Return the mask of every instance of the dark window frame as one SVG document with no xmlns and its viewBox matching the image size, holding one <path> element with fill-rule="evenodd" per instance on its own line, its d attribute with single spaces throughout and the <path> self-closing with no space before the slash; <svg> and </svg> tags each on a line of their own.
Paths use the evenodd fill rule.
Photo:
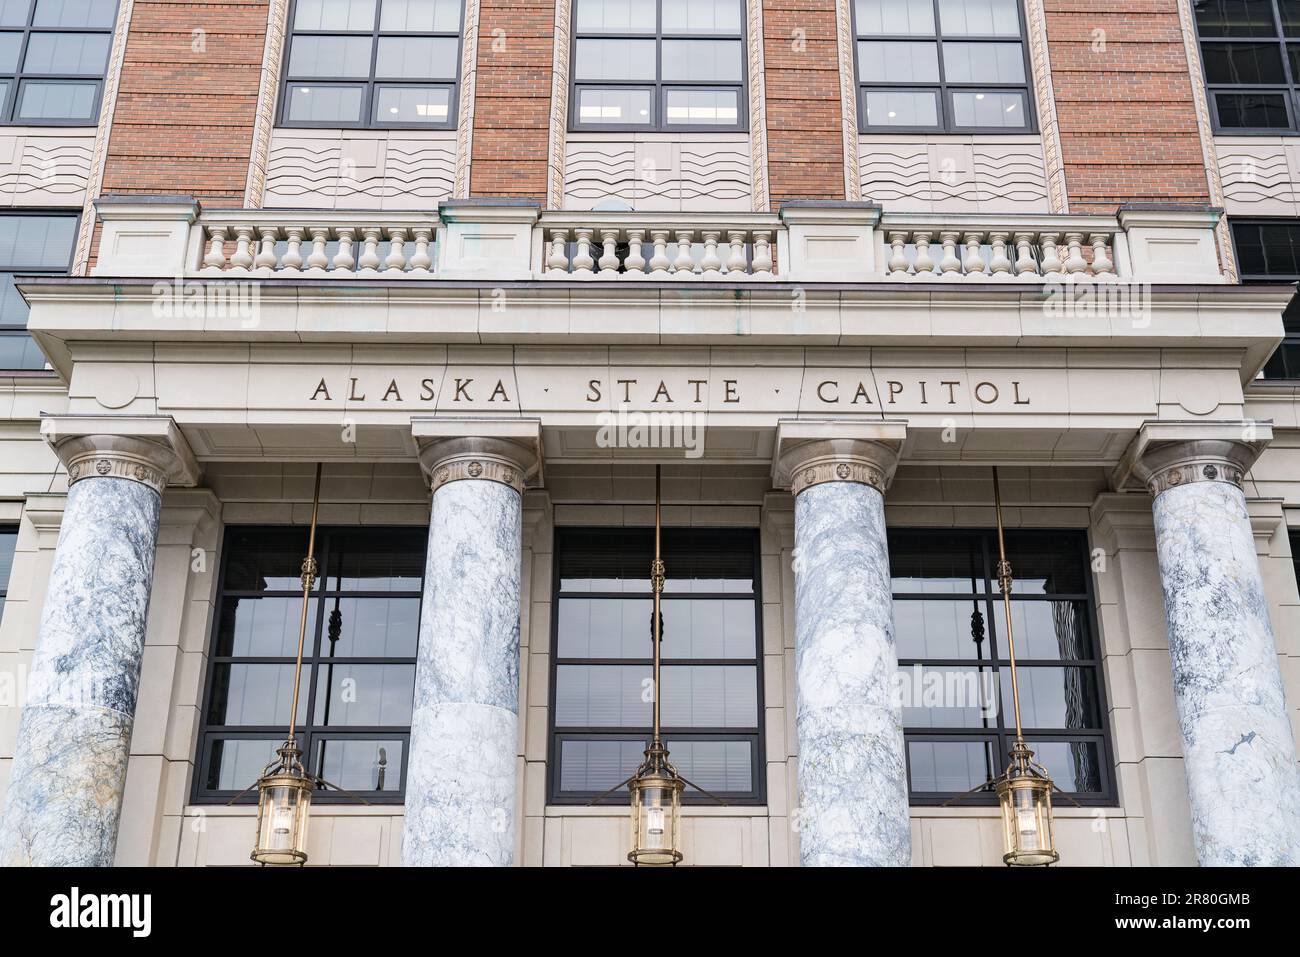
<svg viewBox="0 0 1300 957">
<path fill-rule="evenodd" d="M 562 598 L 649 598 L 651 592 L 562 592 L 559 558 L 564 538 L 592 531 L 607 531 L 607 526 L 561 526 L 554 529 L 548 684 L 547 804 L 559 806 L 626 805 L 627 791 L 617 791 L 597 802 L 600 792 L 561 791 L 561 744 L 567 740 L 625 741 L 643 732 L 634 727 L 556 726 L 558 669 L 562 665 L 606 664 L 634 666 L 652 664 L 652 657 L 608 659 L 559 657 L 559 604 Z M 747 791 L 714 792 L 730 806 L 762 806 L 766 804 L 766 750 L 761 539 L 759 530 L 727 528 L 713 531 L 753 533 L 754 589 L 751 593 L 678 592 L 675 599 L 751 599 L 755 609 L 755 658 L 726 659 L 661 659 L 662 667 L 700 665 L 747 666 L 752 662 L 755 669 L 757 727 L 752 731 L 734 728 L 713 728 L 661 729 L 666 743 L 700 741 L 750 741 L 751 749 L 752 788 Z M 716 806 L 715 802 L 688 786 L 682 797 L 683 805 Z M 645 531 L 639 526 L 628 531 Z M 710 530 L 698 529 L 702 536 Z"/>
<path fill-rule="evenodd" d="M 410 726 L 316 725 L 315 718 L 316 695 L 319 684 L 317 667 L 331 663 L 320 647 L 328 616 L 322 613 L 328 600 L 338 595 L 346 598 L 393 597 L 422 599 L 427 548 L 420 561 L 421 585 L 418 591 L 387 591 L 327 589 L 331 542 L 334 536 L 366 532 L 380 537 L 389 532 L 409 533 L 422 527 L 409 525 L 369 527 L 338 525 L 318 528 L 316 556 L 320 573 L 312 593 L 315 620 L 304 651 L 303 678 L 307 698 L 304 719 L 295 731 L 308 770 L 314 770 L 316 740 L 379 739 L 402 740 L 399 787 L 392 791 L 357 791 L 347 794 L 331 790 L 314 791 L 313 803 L 356 805 L 356 796 L 373 805 L 400 805 L 404 803 L 410 748 Z M 227 597 L 301 597 L 302 590 L 272 589 L 255 592 L 226 588 L 227 572 L 232 555 L 228 540 L 222 543 L 221 562 L 208 641 L 195 756 L 196 763 L 191 790 L 191 803 L 209 805 L 232 803 L 239 791 L 206 788 L 203 783 L 215 740 L 283 740 L 287 722 L 270 725 L 212 725 L 208 719 L 217 664 L 293 664 L 293 658 L 256 656 L 220 656 L 216 654 L 224 602 Z M 358 656 L 332 659 L 336 665 L 416 665 L 417 657 L 391 657 Z M 300 525 L 229 525 L 225 532 L 299 532 L 305 539 L 307 528 Z M 256 803 L 256 791 L 238 797 L 237 804 Z"/>
<path fill-rule="evenodd" d="M 748 5 L 746 0 L 739 0 L 741 12 L 739 33 L 664 33 L 662 0 L 641 0 L 654 6 L 656 12 L 655 31 L 638 33 L 610 31 L 580 32 L 577 26 L 577 6 L 581 0 L 571 0 L 570 17 L 572 25 L 569 47 L 569 132 L 714 133 L 748 133 L 750 128 L 748 102 L 749 75 L 748 54 Z M 666 81 L 662 80 L 663 40 L 701 40 L 736 40 L 740 46 L 740 82 L 732 84 L 715 81 Z M 655 80 L 577 80 L 577 44 L 580 39 L 649 40 L 655 41 Z M 646 90 L 650 92 L 652 122 L 644 124 L 585 123 L 580 120 L 578 94 L 580 90 Z M 737 120 L 735 124 L 668 124 L 666 118 L 666 91 L 680 90 L 737 91 Z"/>
<path fill-rule="evenodd" d="M 1019 31 L 1017 38 L 1010 35 L 959 35 L 948 38 L 954 43 L 1020 43 L 1024 67 L 1024 82 L 1020 84 L 950 82 L 946 80 L 943 53 L 944 37 L 938 0 L 931 0 L 934 20 L 934 35 L 896 34 L 864 35 L 858 32 L 856 2 L 848 0 L 850 8 L 854 77 L 859 135 L 908 134 L 978 133 L 984 135 L 1022 136 L 1036 134 L 1038 129 L 1032 64 L 1027 33 L 1027 20 L 1022 0 L 1016 0 Z M 933 84 L 910 80 L 895 82 L 862 80 L 859 59 L 859 43 L 886 41 L 930 43 L 935 46 L 939 77 Z M 1025 124 L 1019 128 L 959 125 L 953 119 L 952 96 L 953 92 L 1018 92 L 1024 95 Z M 867 92 L 912 91 L 936 92 L 940 122 L 937 126 L 911 125 L 868 125 L 866 101 Z"/>
<path fill-rule="evenodd" d="M 9 576 L 0 577 L 0 623 L 2 623 L 9 586 Z M 0 535 L 15 535 L 15 550 L 11 557 L 11 573 L 12 571 L 12 563 L 15 559 L 16 553 L 17 536 L 19 532 L 18 524 L 0 523 Z"/>
<path fill-rule="evenodd" d="M 299 0 L 291 0 L 287 17 L 281 74 L 279 82 L 279 105 L 276 127 L 298 129 L 455 130 L 458 124 L 464 49 L 465 1 L 460 0 L 460 14 L 456 33 L 383 31 L 380 27 L 384 0 L 375 0 L 374 20 L 370 31 L 298 30 L 294 27 Z M 367 77 L 294 77 L 290 72 L 292 45 L 295 39 L 302 36 L 315 37 L 371 37 L 371 57 L 369 73 Z M 456 39 L 455 69 L 452 79 L 379 78 L 375 76 L 380 38 L 452 38 Z M 379 122 L 374 116 L 376 94 L 379 87 L 435 87 L 448 89 L 448 114 L 446 121 L 424 122 Z M 362 88 L 361 118 L 358 122 L 290 120 L 290 88 L 308 84 L 319 87 Z"/>
<path fill-rule="evenodd" d="M 1096 689 L 1097 729 L 1057 729 L 1026 726 L 1024 733 L 1027 743 L 1084 741 L 1097 744 L 1101 790 L 1094 792 L 1067 792 L 1079 805 L 1102 807 L 1118 804 L 1115 762 L 1100 635 L 1096 587 L 1092 576 L 1087 535 L 1083 529 L 1057 529 L 1047 530 L 1018 528 L 1007 530 L 1015 536 L 1060 540 L 1063 535 L 1076 539 L 1077 553 L 1085 587 L 1085 592 L 1038 595 L 1013 591 L 1013 603 L 1028 601 L 1041 602 L 1068 601 L 1080 604 L 1086 612 L 1085 633 L 1091 645 L 1091 658 L 1072 660 L 1017 657 L 1017 669 L 1079 667 L 1092 670 Z M 945 599 L 982 602 L 986 634 L 990 649 L 996 649 L 992 657 L 980 659 L 899 657 L 899 669 L 916 666 L 940 668 L 973 668 L 982 663 L 998 674 L 999 695 L 1008 661 L 998 645 L 1003 625 L 1001 596 L 996 583 L 996 531 L 984 528 L 890 527 L 891 545 L 893 536 L 939 537 L 955 535 L 976 536 L 980 543 L 984 573 L 981 592 L 953 594 L 943 593 L 892 592 L 894 602 Z M 994 728 L 939 727 L 904 728 L 909 804 L 916 807 L 934 807 L 960 797 L 959 805 L 990 806 L 998 803 L 994 792 L 917 792 L 912 787 L 910 742 L 919 741 L 993 742 L 992 772 L 995 777 L 1004 770 L 1014 732 L 1010 701 L 1002 701 Z M 1007 548 L 1014 575 L 1017 561 L 1013 546 Z"/>
<path fill-rule="evenodd" d="M 76 250 L 76 237 L 80 226 L 81 210 L 38 207 L 27 208 L 17 207 L 0 211 L 0 217 L 44 217 L 70 219 L 74 221 L 73 240 L 69 250 L 67 263 L 63 269 L 24 267 L 17 269 L 0 269 L 0 274 L 17 277 L 26 276 L 64 276 L 70 274 Z M 7 377 L 48 378 L 58 375 L 54 370 L 45 368 L 11 369 L 0 367 L 0 373 Z M 22 325 L 0 322 L 0 337 L 31 337 L 25 321 Z"/>
<path fill-rule="evenodd" d="M 1202 71 L 1213 131 L 1227 135 L 1295 135 L 1300 131 L 1300 76 L 1294 71 L 1289 53 L 1292 46 L 1300 52 L 1300 30 L 1293 38 L 1286 35 L 1280 9 L 1276 0 L 1267 0 L 1273 15 L 1274 34 L 1266 37 L 1226 37 L 1204 36 L 1196 12 L 1197 3 L 1193 0 L 1191 13 L 1201 61 Z M 1235 84 L 1210 82 L 1206 65 L 1206 44 L 1215 45 L 1276 45 L 1280 51 L 1283 71 L 1286 81 L 1281 84 Z M 1268 127 L 1247 127 L 1223 126 L 1220 120 L 1217 97 L 1218 93 L 1231 94 L 1275 94 L 1281 96 L 1288 120 L 1288 126 Z"/>
<path fill-rule="evenodd" d="M 1265 365 L 1262 374 L 1262 380 L 1279 382 L 1300 380 L 1300 294 L 1296 295 L 1284 313 L 1284 339 L 1276 348 Z M 1239 230 L 1271 226 L 1290 225 L 1300 231 L 1300 220 L 1281 218 L 1253 217 L 1240 218 L 1232 217 L 1229 221 L 1230 233 L 1236 262 L 1241 263 Z M 1239 277 L 1242 283 L 1300 283 L 1300 271 L 1293 273 L 1241 273 Z M 1296 247 L 1300 253 L 1300 243 Z"/>
<path fill-rule="evenodd" d="M 92 127 L 97 125 L 102 106 L 105 76 L 112 54 L 113 41 L 121 3 L 115 3 L 112 23 L 108 28 L 40 26 L 34 24 L 38 0 L 30 0 L 26 25 L 22 26 L 0 27 L 0 33 L 22 33 L 14 73 L 0 73 L 0 82 L 10 84 L 0 104 L 0 126 Z M 25 72 L 24 68 L 30 39 L 33 34 L 75 34 L 105 35 L 109 40 L 104 71 L 97 75 L 90 74 L 74 75 Z M 85 119 L 74 119 L 44 117 L 20 118 L 16 115 L 21 90 L 26 83 L 32 81 L 51 82 L 95 86 L 95 94 L 90 116 Z"/>
</svg>

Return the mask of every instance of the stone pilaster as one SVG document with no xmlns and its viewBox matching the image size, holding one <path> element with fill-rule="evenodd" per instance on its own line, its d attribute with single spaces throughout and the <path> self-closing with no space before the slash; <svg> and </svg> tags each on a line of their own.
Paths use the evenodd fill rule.
<svg viewBox="0 0 1300 957">
<path fill-rule="evenodd" d="M 403 859 L 405 866 L 509 866 L 513 860 L 518 736 L 522 488 L 538 469 L 537 424 L 514 421 L 498 427 L 487 421 L 458 424 L 434 421 L 416 422 L 421 464 L 430 477 L 433 490 L 428 553 L 423 594 L 407 782 Z"/>
<path fill-rule="evenodd" d="M 12 773 L 0 819 L 0 866 L 112 866 L 139 682 L 163 488 L 168 482 L 193 485 L 198 473 L 182 437 L 170 419 L 129 417 L 52 417 L 43 422 L 43 431 L 68 471 L 70 484 L 19 727 Z"/>
<path fill-rule="evenodd" d="M 1249 437 L 1236 425 L 1201 431 L 1191 424 L 1180 431 L 1166 424 L 1151 424 L 1139 435 L 1132 458 L 1132 475 L 1152 493 L 1157 551 L 1197 857 L 1202 866 L 1300 866 L 1300 776 L 1265 595 L 1242 480 L 1271 435 L 1267 425 L 1255 426 Z"/>
<path fill-rule="evenodd" d="M 911 862 L 910 834 L 901 707 L 894 693 L 897 668 L 883 495 L 896 465 L 904 427 L 896 423 L 781 423 L 774 480 L 795 493 L 795 645 L 800 861 L 805 866 L 906 866 Z"/>
</svg>

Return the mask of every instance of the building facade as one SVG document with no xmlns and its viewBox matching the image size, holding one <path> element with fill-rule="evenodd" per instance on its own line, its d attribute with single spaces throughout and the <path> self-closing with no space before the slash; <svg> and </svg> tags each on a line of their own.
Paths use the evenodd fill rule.
<svg viewBox="0 0 1300 957">
<path fill-rule="evenodd" d="M 229 0 L 13 0 L 0 16 L 0 733 L 0 863 L 197 866 L 249 863 L 257 805 L 238 799 L 272 756 L 293 708 L 308 767 L 349 792 L 319 794 L 311 811 L 310 864 L 626 865 L 626 793 L 602 798 L 638 764 L 650 725 L 650 589 L 656 466 L 663 476 L 664 736 L 680 771 L 721 800 L 688 792 L 681 837 L 687 865 L 1001 865 L 1002 819 L 984 784 L 1001 771 L 1015 733 L 995 530 L 994 469 L 1002 496 L 1024 735 L 1060 788 L 1055 823 L 1063 865 L 1300 864 L 1300 313 L 1290 306 L 1300 268 L 1300 6 L 1288 0 Z M 316 464 L 323 478 L 301 681 L 292 687 Z"/>
</svg>

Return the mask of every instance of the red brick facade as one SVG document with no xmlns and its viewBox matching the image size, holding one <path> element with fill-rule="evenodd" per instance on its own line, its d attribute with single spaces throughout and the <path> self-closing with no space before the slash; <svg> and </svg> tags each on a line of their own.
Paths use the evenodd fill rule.
<svg viewBox="0 0 1300 957">
<path fill-rule="evenodd" d="M 1177 0 L 1046 0 L 1047 32 L 1067 191 L 1072 212 L 1109 212 L 1125 201 L 1176 202 L 1209 202 L 1208 187 Z"/>
</svg>

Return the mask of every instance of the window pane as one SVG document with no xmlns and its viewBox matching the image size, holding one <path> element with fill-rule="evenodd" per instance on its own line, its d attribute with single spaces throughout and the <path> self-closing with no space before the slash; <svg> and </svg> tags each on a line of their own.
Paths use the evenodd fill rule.
<svg viewBox="0 0 1300 957">
<path fill-rule="evenodd" d="M 1278 0 L 1278 4 L 1282 22 L 1284 35 L 1292 37 L 1300 36 L 1300 0 Z"/>
<path fill-rule="evenodd" d="M 1006 535 L 1007 555 L 1013 569 L 1013 594 L 1084 594 L 1087 589 L 1086 577 L 1087 573 L 1083 559 L 1083 541 L 1081 533 L 1075 532 L 1043 534 L 1030 531 L 1009 530 Z M 994 590 L 1000 593 L 1000 585 L 994 581 Z"/>
<path fill-rule="evenodd" d="M 52 270 L 63 272 L 68 268 L 75 239 L 78 220 L 76 216 L 20 215 L 0 215 L 0 270 L 24 271 L 29 270 Z"/>
<path fill-rule="evenodd" d="M 1287 82 L 1278 44 L 1202 43 L 1202 49 L 1207 80 L 1210 84 L 1269 84 Z"/>
<path fill-rule="evenodd" d="M 748 741 L 682 741 L 669 738 L 664 741 L 670 753 L 670 759 L 681 775 L 706 790 L 714 793 L 725 792 L 746 792 L 753 789 L 754 779 L 752 764 L 753 745 Z"/>
<path fill-rule="evenodd" d="M 324 657 L 415 657 L 417 647 L 420 598 L 336 598 L 326 598 L 326 622 L 321 641 L 320 655 Z"/>
<path fill-rule="evenodd" d="M 938 91 L 873 90 L 865 93 L 866 123 L 871 126 L 934 127 L 939 125 Z"/>
<path fill-rule="evenodd" d="M 563 740 L 560 744 L 560 790 L 570 792 L 604 792 L 630 777 L 642 759 L 646 742 L 638 738 L 630 740 Z"/>
<path fill-rule="evenodd" d="M 40 27 L 97 28 L 110 28 L 114 25 L 117 9 L 116 0 L 37 0 L 33 25 Z M 28 4 L 23 3 L 24 10 Z"/>
<path fill-rule="evenodd" d="M 292 40 L 288 72 L 290 76 L 334 78 L 365 77 L 370 76 L 372 39 L 368 37 L 346 36 L 295 36 Z"/>
<path fill-rule="evenodd" d="M 14 552 L 16 548 L 17 531 L 0 531 L 0 593 L 6 593 L 12 572 Z"/>
<path fill-rule="evenodd" d="M 986 605 L 983 598 L 962 600 L 930 600 L 896 599 L 892 607 L 898 655 L 901 659 L 924 658 L 977 659 L 991 657 Z"/>
<path fill-rule="evenodd" d="M 17 72 L 17 65 L 22 43 L 23 33 L 0 33 L 0 71 L 11 73 Z"/>
<path fill-rule="evenodd" d="M 410 32 L 459 33 L 461 28 L 461 0 L 383 0 L 380 17 L 380 30 L 386 32 Z"/>
<path fill-rule="evenodd" d="M 558 603 L 557 655 L 562 658 L 650 658 L 653 654 L 650 629 L 653 604 L 650 600 L 634 599 L 587 599 L 565 598 Z M 669 631 L 665 621 L 665 634 Z"/>
<path fill-rule="evenodd" d="M 54 75 L 102 75 L 106 67 L 111 37 L 106 34 L 87 34 L 31 33 L 23 68 L 28 73 Z"/>
<path fill-rule="evenodd" d="M 983 545 L 980 536 L 958 532 L 930 533 L 907 530 L 898 530 L 889 532 L 888 539 L 892 590 L 897 593 L 960 594 L 982 593 L 985 589 Z"/>
<path fill-rule="evenodd" d="M 1213 92 L 1220 126 L 1226 129 L 1287 129 L 1290 125 L 1283 93 L 1235 93 Z"/>
<path fill-rule="evenodd" d="M 233 526 L 227 528 L 223 547 L 227 554 L 223 588 L 229 591 L 301 591 L 300 571 L 302 561 L 308 545 L 308 532 L 306 528 L 253 529 Z"/>
<path fill-rule="evenodd" d="M 292 703 L 294 664 L 253 664 L 219 663 L 212 666 L 212 685 L 207 717 L 207 724 L 231 726 L 262 726 L 283 724 L 287 721 Z M 306 721 L 308 691 L 308 671 L 304 669 L 301 679 L 297 722 L 301 724 Z"/>
<path fill-rule="evenodd" d="M 455 79 L 457 70 L 458 39 L 442 37 L 380 37 L 378 43 L 375 76 L 379 78 L 446 79 Z"/>
<path fill-rule="evenodd" d="M 555 711 L 555 727 L 649 727 L 652 719 L 650 680 L 651 670 L 649 666 L 562 665 L 556 668 Z"/>
<path fill-rule="evenodd" d="M 662 723 L 666 727 L 733 728 L 756 727 L 758 723 L 757 706 L 757 674 L 754 666 L 664 666 L 663 671 Z"/>
<path fill-rule="evenodd" d="M 585 124 L 646 124 L 650 123 L 650 90 L 577 90 L 577 119 Z M 614 580 L 606 580 L 603 584 L 594 586 L 593 590 L 623 590 L 623 582 Z M 628 586 L 634 586 L 634 590 L 644 590 L 630 580 Z M 584 586 L 591 586 L 589 578 Z M 565 586 L 577 584 L 570 581 Z"/>
<path fill-rule="evenodd" d="M 240 791 L 254 784 L 267 764 L 275 757 L 275 750 L 281 742 L 282 738 L 250 739 L 219 739 L 212 741 L 208 764 L 203 773 L 204 786 L 207 790 Z"/>
<path fill-rule="evenodd" d="M 939 0 L 941 30 L 945 36 L 1020 36 L 1019 10 L 1017 0 Z"/>
<path fill-rule="evenodd" d="M 376 88 L 374 119 L 376 123 L 444 123 L 448 121 L 450 105 L 450 89 L 443 87 L 381 87 Z"/>
<path fill-rule="evenodd" d="M 1300 274 L 1300 225 L 1285 223 L 1275 223 L 1246 228 L 1257 237 L 1258 255 L 1250 258 L 1251 269 L 1246 271 L 1282 278 L 1289 278 Z"/>
<path fill-rule="evenodd" d="M 293 658 L 296 654 L 302 602 L 300 598 L 280 597 L 245 598 L 228 597 L 223 600 L 213 653 L 219 657 L 236 657 Z M 311 647 L 315 634 L 315 601 L 309 608 L 307 640 L 307 654 L 311 654 Z"/>
<path fill-rule="evenodd" d="M 752 600 L 685 600 L 675 599 L 662 602 L 663 626 L 662 656 L 669 659 L 686 658 L 754 658 L 756 654 L 756 634 L 755 605 Z M 643 656 L 652 654 L 648 633 L 641 643 Z M 650 616 L 648 612 L 645 620 L 647 627 Z"/>
<path fill-rule="evenodd" d="M 882 82 L 939 82 L 939 73 L 937 47 L 933 42 L 863 41 L 858 44 L 859 79 L 863 81 Z"/>
<path fill-rule="evenodd" d="M 421 588 L 427 530 L 417 527 L 398 529 L 385 529 L 381 536 L 365 530 L 331 532 L 325 588 L 329 590 L 384 592 L 396 591 L 419 592 Z"/>
<path fill-rule="evenodd" d="M 13 274 L 0 274 L 0 326 L 12 326 L 25 327 L 29 316 L 29 309 L 25 301 L 17 289 L 15 283 L 15 278 Z M 3 366 L 8 368 L 12 366 Z"/>
<path fill-rule="evenodd" d="M 22 81 L 19 92 L 19 101 L 16 117 L 26 120 L 48 119 L 92 122 L 95 118 L 98 83 L 65 83 L 38 81 Z"/>
<path fill-rule="evenodd" d="M 991 781 L 1002 771 L 994 757 L 992 742 L 985 741 L 942 741 L 908 740 L 907 745 L 911 789 L 916 792 L 957 793 L 968 791 L 983 783 Z"/>
<path fill-rule="evenodd" d="M 663 33 L 687 33 L 694 34 L 717 33 L 739 34 L 741 30 L 742 13 L 740 0 L 662 0 Z"/>
<path fill-rule="evenodd" d="M 930 3 L 912 2 L 908 0 L 855 0 L 855 15 L 858 35 L 935 35 L 933 9 Z"/>
<path fill-rule="evenodd" d="M 662 45 L 662 72 L 664 81 L 738 82 L 742 79 L 741 66 L 741 42 L 733 40 L 663 40 Z"/>
<path fill-rule="evenodd" d="M 26 26 L 31 0 L 0 0 L 0 26 Z"/>
<path fill-rule="evenodd" d="M 575 78 L 579 80 L 656 80 L 656 41 L 635 39 L 578 39 L 575 46 L 576 62 Z"/>
<path fill-rule="evenodd" d="M 945 79 L 952 83 L 1023 83 L 1025 78 L 1022 48 L 1019 43 L 973 43 L 948 41 L 943 44 Z"/>
<path fill-rule="evenodd" d="M 996 728 L 998 724 L 999 699 L 997 677 L 991 666 L 983 668 L 909 665 L 900 668 L 898 678 L 902 701 L 902 719 L 905 728 Z"/>
<path fill-rule="evenodd" d="M 373 29 L 375 14 L 375 0 L 297 0 L 293 27 L 297 30 L 329 32 L 368 32 Z"/>
<path fill-rule="evenodd" d="M 9 370 L 43 370 L 46 365 L 45 357 L 33 339 L 25 333 L 0 332 L 0 369 Z"/>
<path fill-rule="evenodd" d="M 1277 33 L 1271 0 L 1196 0 L 1193 4 L 1198 30 L 1202 37 L 1275 37 Z"/>
<path fill-rule="evenodd" d="M 351 792 L 399 792 L 402 786 L 401 774 L 404 743 L 401 739 L 327 739 L 316 737 L 313 744 L 313 767 L 317 773 L 331 783 Z"/>
<path fill-rule="evenodd" d="M 1086 667 L 1059 667 L 1036 666 L 1018 668 L 1022 723 L 1027 728 L 1091 729 L 1100 727 L 1100 718 L 1097 708 L 1097 689 L 1094 669 Z M 1009 667 L 1000 670 L 1003 701 L 1012 702 L 1011 683 Z"/>
<path fill-rule="evenodd" d="M 401 727 L 410 725 L 413 700 L 415 665 L 354 664 L 330 662 L 318 665 L 314 721 L 319 726 Z"/>
<path fill-rule="evenodd" d="M 1035 760 L 1047 770 L 1054 783 L 1065 792 L 1098 792 L 1102 791 L 1101 750 L 1098 741 L 1054 742 L 1031 740 L 1029 744 L 1035 753 Z"/>
<path fill-rule="evenodd" d="M 670 125 L 737 125 L 739 121 L 739 92 L 734 90 L 665 90 L 665 122 Z"/>
<path fill-rule="evenodd" d="M 578 33 L 638 33 L 655 31 L 655 4 L 646 0 L 577 0 L 575 21 Z"/>
<path fill-rule="evenodd" d="M 953 91 L 952 96 L 954 124 L 960 128 L 998 128 L 1021 129 L 1027 127 L 1028 120 L 1025 95 L 1018 92 L 992 91 Z"/>
</svg>

